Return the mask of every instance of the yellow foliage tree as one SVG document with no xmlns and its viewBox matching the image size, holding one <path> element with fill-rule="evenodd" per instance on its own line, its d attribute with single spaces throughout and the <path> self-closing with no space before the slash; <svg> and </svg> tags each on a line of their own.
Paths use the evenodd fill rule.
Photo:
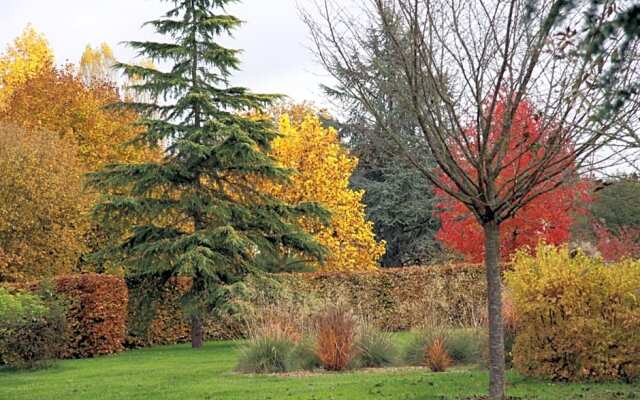
<svg viewBox="0 0 640 400">
<path fill-rule="evenodd" d="M 23 84 L 30 78 L 38 74 L 45 68 L 53 65 L 54 56 L 46 39 L 40 34 L 29 24 L 23 31 L 21 35 L 14 40 L 13 44 L 9 45 L 4 53 L 0 57 L 0 108 L 1 110 L 16 88 Z"/>
<path fill-rule="evenodd" d="M 139 115 L 131 111 L 105 107 L 120 100 L 119 93 L 113 82 L 102 79 L 83 79 L 72 65 L 59 69 L 49 63 L 11 89 L 11 93 L 5 100 L 4 106 L 0 111 L 0 123 L 15 125 L 22 128 L 22 132 L 41 132 L 52 136 L 51 141 L 59 140 L 72 149 L 79 164 L 79 176 L 94 171 L 107 164 L 116 163 L 141 163 L 162 157 L 162 149 L 150 150 L 146 147 L 123 146 L 122 144 L 138 137 L 141 128 L 135 125 Z M 24 277 L 33 277 L 32 272 L 52 271 L 65 272 L 71 263 L 67 258 L 61 258 L 67 261 L 58 261 L 57 248 L 51 248 L 50 259 L 22 257 L 15 246 L 6 247 L 0 240 L 0 247 L 4 247 L 0 256 L 0 267 L 11 260 L 13 279 L 21 279 L 17 271 L 24 271 Z M 66 247 L 73 250 L 70 254 L 79 254 L 76 250 L 80 248 L 94 250 L 102 246 L 109 236 L 110 228 L 90 224 L 88 213 L 66 208 L 71 214 L 64 218 L 78 220 L 74 245 L 70 243 L 71 238 L 67 237 Z M 89 209 L 96 196 L 83 193 L 81 179 L 75 180 L 70 179 L 67 183 L 67 189 L 79 200 L 82 193 L 82 203 Z M 14 210 L 21 219 L 39 218 L 40 208 L 21 207 Z M 18 39 L 14 47 L 19 48 L 24 59 L 38 58 L 29 56 L 32 46 L 23 45 L 35 40 Z M 4 165 L 16 176 L 28 181 L 30 176 L 21 172 L 20 163 Z M 5 182 L 0 185 L 0 190 L 9 190 Z M 18 255 L 23 260 L 21 265 L 14 260 Z M 4 216 L 0 215 L 0 223 L 8 223 Z M 50 198 L 52 207 L 56 208 L 55 198 Z M 44 242 L 41 246 L 34 241 L 34 246 L 44 249 Z M 91 265 L 89 269 L 104 267 Z M 47 191 L 47 186 L 40 186 L 43 191 Z M 48 269 L 47 264 L 56 266 Z M 74 265 L 78 264 L 77 256 Z M 43 249 L 42 254 L 47 254 Z"/>
<path fill-rule="evenodd" d="M 110 82 L 94 81 L 87 85 L 74 71 L 72 65 L 62 69 L 47 68 L 17 88 L 7 103 L 4 111 L 0 113 L 0 120 L 18 125 L 28 130 L 42 129 L 55 134 L 75 144 L 80 159 L 84 164 L 86 172 L 95 171 L 105 164 L 114 163 L 143 162 L 159 156 L 159 152 L 150 151 L 143 147 L 122 146 L 139 134 L 139 128 L 133 124 L 139 116 L 130 111 L 106 108 L 106 106 L 119 100 L 117 89 Z"/>
<path fill-rule="evenodd" d="M 339 142 L 337 132 L 331 128 L 325 128 L 318 117 L 309 110 L 299 106 L 295 106 L 287 110 L 281 110 L 279 125 L 281 136 L 272 143 L 272 153 L 282 166 L 296 170 L 288 183 L 262 182 L 260 188 L 282 200 L 293 204 L 304 201 L 318 202 L 331 212 L 331 223 L 326 226 L 315 220 L 304 220 L 300 223 L 321 244 L 327 248 L 327 255 L 324 265 L 319 268 L 326 271 L 347 271 L 370 270 L 377 267 L 377 262 L 384 253 L 384 243 L 376 241 L 372 223 L 366 220 L 364 206 L 362 199 L 365 192 L 349 189 L 349 179 L 358 162 L 356 158 L 349 155 Z"/>
<path fill-rule="evenodd" d="M 87 229 L 86 215 L 89 207 L 89 201 L 81 189 L 82 169 L 73 145 L 48 132 L 37 131 L 29 132 L 15 126 L 0 125 L 0 281 L 21 281 L 70 272 L 78 262 L 78 257 L 84 250 L 82 235 Z"/>
<path fill-rule="evenodd" d="M 109 82 L 115 82 L 115 76 L 113 68 L 116 62 L 112 49 L 108 45 L 107 43 L 103 43 L 98 47 L 94 48 L 90 45 L 87 45 L 81 57 L 79 65 L 79 74 L 84 83 L 89 86 L 93 81 Z"/>
</svg>

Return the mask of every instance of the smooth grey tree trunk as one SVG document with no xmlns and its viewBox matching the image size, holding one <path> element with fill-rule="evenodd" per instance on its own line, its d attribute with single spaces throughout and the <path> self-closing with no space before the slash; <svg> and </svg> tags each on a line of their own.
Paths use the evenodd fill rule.
<svg viewBox="0 0 640 400">
<path fill-rule="evenodd" d="M 191 340 L 192 348 L 201 348 L 203 344 L 204 332 L 203 328 L 202 319 L 196 315 L 191 316 Z"/>
<path fill-rule="evenodd" d="M 502 284 L 500 264 L 500 229 L 499 224 L 495 221 L 488 221 L 483 226 L 485 237 L 485 263 L 487 283 L 488 299 L 489 333 L 490 383 L 489 393 L 491 400 L 503 400 L 505 387 L 505 365 L 504 342 L 504 332 L 502 314 Z"/>
</svg>

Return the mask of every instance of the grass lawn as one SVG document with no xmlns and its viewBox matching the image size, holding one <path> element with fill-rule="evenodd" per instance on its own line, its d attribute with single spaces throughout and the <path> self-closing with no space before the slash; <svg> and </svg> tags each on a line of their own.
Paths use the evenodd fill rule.
<svg viewBox="0 0 640 400">
<path fill-rule="evenodd" d="M 269 376 L 243 375 L 233 372 L 237 353 L 237 344 L 230 342 L 209 342 L 201 350 L 192 350 L 188 344 L 136 350 L 117 355 L 93 359 L 61 361 L 52 369 L 30 372 L 0 371 L 0 400 L 11 400 L 134 399 L 237 399 L 241 400 L 264 399 L 354 400 L 363 399 L 458 399 L 485 393 L 488 377 L 486 372 L 474 369 L 454 369 L 445 373 L 432 373 L 424 369 L 396 369 L 343 373 L 319 374 L 308 376 Z M 512 372 L 509 376 L 509 394 L 524 399 L 591 399 L 595 400 L 640 398 L 640 385 L 610 384 L 552 384 L 525 379 Z"/>
</svg>

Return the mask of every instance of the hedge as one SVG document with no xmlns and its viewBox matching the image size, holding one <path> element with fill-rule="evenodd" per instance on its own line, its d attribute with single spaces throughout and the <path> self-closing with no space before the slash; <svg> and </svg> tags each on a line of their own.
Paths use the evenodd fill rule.
<svg viewBox="0 0 640 400">
<path fill-rule="evenodd" d="M 283 301 L 281 296 L 270 292 L 284 291 L 294 295 L 300 301 L 311 298 L 324 303 L 342 302 L 380 328 L 393 331 L 406 330 L 437 318 L 444 319 L 444 323 L 463 326 L 478 325 L 483 322 L 486 306 L 486 287 L 483 267 L 474 265 L 452 265 L 433 267 L 413 267 L 362 272 L 338 273 L 296 273 L 271 275 L 267 278 L 248 280 L 242 294 L 249 297 L 243 303 L 255 306 L 266 298 L 273 302 Z M 129 282 L 130 297 L 129 316 L 130 323 L 127 345 L 133 347 L 189 341 L 189 324 L 179 308 L 179 297 L 189 289 L 189 279 L 176 279 L 160 290 L 150 303 L 145 301 L 144 296 L 156 288 L 142 285 L 138 282 Z M 229 339 L 243 335 L 242 322 L 232 317 L 218 315 L 209 317 L 205 324 L 205 335 L 207 339 Z"/>
<path fill-rule="evenodd" d="M 446 323 L 456 325 L 477 325 L 483 321 L 485 309 L 485 282 L 483 268 L 472 265 L 453 265 L 434 267 L 415 267 L 346 273 L 308 273 L 265 275 L 248 279 L 243 288 L 236 288 L 230 292 L 230 312 L 210 316 L 205 322 L 205 335 L 207 339 L 228 339 L 243 336 L 243 319 L 247 310 L 241 307 L 259 307 L 266 302 L 277 303 L 291 294 L 295 302 L 303 303 L 309 299 L 324 303 L 341 302 L 382 329 L 395 331 L 408 329 L 436 318 L 444 318 Z M 190 280 L 186 278 L 173 279 L 164 285 L 152 282 L 143 282 L 105 275 L 84 274 L 57 277 L 53 282 L 57 292 L 64 294 L 70 302 L 67 314 L 66 344 L 62 355 L 66 358 L 81 358 L 121 351 L 125 347 L 136 347 L 185 342 L 190 340 L 190 325 L 181 310 L 179 298 L 189 289 Z M 38 284 L 30 284 L 31 289 L 36 289 Z"/>
<path fill-rule="evenodd" d="M 294 293 L 311 293 L 327 303 L 341 301 L 353 308 L 356 313 L 367 318 L 371 322 L 383 329 L 393 331 L 406 330 L 424 323 L 434 318 L 442 319 L 444 324 L 464 326 L 477 325 L 484 319 L 486 304 L 486 284 L 484 270 L 481 266 L 463 264 L 428 267 L 415 267 L 384 269 L 359 273 L 327 273 L 283 274 L 280 278 L 285 286 Z"/>
<path fill-rule="evenodd" d="M 129 295 L 128 316 L 129 323 L 125 346 L 130 347 L 141 347 L 170 344 L 185 342 L 190 340 L 190 323 L 185 317 L 180 306 L 180 297 L 189 290 L 191 282 L 189 278 L 175 278 L 162 286 L 152 281 L 142 282 L 134 279 L 128 280 Z M 239 336 L 234 332 L 230 332 L 215 318 L 209 318 L 204 321 L 205 339 L 229 339 Z"/>
<path fill-rule="evenodd" d="M 61 358 L 85 358 L 114 353 L 122 351 L 127 329 L 127 315 L 128 293 L 126 285 L 122 278 L 106 275 L 90 274 L 58 276 L 52 280 L 54 290 L 66 298 L 66 308 L 65 343 L 60 354 Z M 41 283 L 31 283 L 26 286 L 33 291 L 37 290 Z"/>
</svg>

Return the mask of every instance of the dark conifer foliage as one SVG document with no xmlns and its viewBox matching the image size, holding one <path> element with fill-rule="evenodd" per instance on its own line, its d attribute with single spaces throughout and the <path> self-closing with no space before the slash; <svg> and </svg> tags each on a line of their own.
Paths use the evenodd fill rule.
<svg viewBox="0 0 640 400">
<path fill-rule="evenodd" d="M 309 203 L 291 206 L 257 191 L 252 184 L 256 178 L 283 180 L 292 172 L 277 166 L 268 153 L 271 142 L 277 135 L 270 119 L 255 116 L 277 96 L 252 93 L 245 88 L 229 86 L 229 76 L 239 65 L 238 50 L 225 48 L 215 41 L 219 36 L 231 34 L 241 23 L 235 16 L 226 15 L 224 7 L 231 0 L 173 0 L 171 9 L 162 18 L 145 23 L 167 38 L 166 42 L 128 42 L 141 55 L 169 68 L 163 71 L 137 65 L 119 64 L 119 68 L 136 83 L 131 89 L 142 99 L 157 99 L 149 103 L 128 103 L 121 106 L 134 108 L 145 117 L 138 122 L 145 130 L 134 144 L 166 147 L 165 157 L 157 163 L 112 165 L 89 176 L 89 185 L 104 194 L 104 200 L 94 211 L 97 218 L 126 224 L 125 233 L 115 245 L 103 251 L 104 255 L 115 257 L 123 262 L 130 276 L 164 277 L 187 276 L 193 279 L 192 289 L 185 298 L 185 308 L 192 319 L 192 345 L 198 348 L 202 343 L 202 315 L 224 302 L 226 285 L 236 282 L 253 269 L 260 254 L 280 248 L 288 248 L 322 258 L 323 249 L 292 221 L 307 215 L 327 220 L 326 212 L 316 204 Z"/>
</svg>

